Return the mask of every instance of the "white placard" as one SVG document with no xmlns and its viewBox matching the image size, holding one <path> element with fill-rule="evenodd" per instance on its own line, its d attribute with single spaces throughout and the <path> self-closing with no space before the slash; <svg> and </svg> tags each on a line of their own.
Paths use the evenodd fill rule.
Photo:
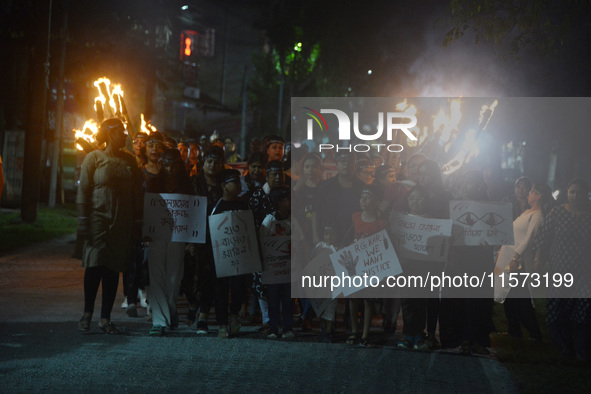
<svg viewBox="0 0 591 394">
<path fill-rule="evenodd" d="M 278 284 L 291 282 L 291 236 L 271 236 L 261 238 L 261 244 L 263 259 L 263 267 L 261 275 L 261 280 L 263 284 Z"/>
<path fill-rule="evenodd" d="M 343 278 L 339 287 L 346 297 L 365 288 L 370 286 L 371 283 L 375 284 L 388 276 L 395 276 L 403 272 L 394 248 L 389 238 L 386 229 L 379 232 L 350 245 L 330 255 L 336 277 Z M 377 276 L 378 280 L 372 278 Z"/>
<path fill-rule="evenodd" d="M 452 200 L 450 203 L 450 217 L 453 221 L 453 246 L 501 245 L 514 245 L 513 233 L 512 204 L 508 203 L 482 202 L 458 200 Z"/>
<path fill-rule="evenodd" d="M 181 194 L 167 193 L 145 193 L 144 198 L 143 227 L 143 235 L 149 237 L 153 240 L 177 242 L 206 243 L 206 215 L 207 201 L 206 197 Z"/>
<path fill-rule="evenodd" d="M 449 244 L 452 230 L 452 219 L 440 219 L 426 218 L 414 215 L 406 215 L 395 211 L 390 218 L 390 233 L 397 252 L 399 256 L 413 260 L 430 261 L 438 261 L 442 262 L 446 261 L 449 248 Z"/>
<path fill-rule="evenodd" d="M 218 278 L 239 275 L 261 271 L 261 264 L 252 211 L 248 210 L 244 211 L 229 211 L 214 215 L 209 217 L 209 226 L 216 270 L 216 275 Z"/>
<path fill-rule="evenodd" d="M 313 298 L 308 300 L 318 317 L 325 320 L 334 321 L 337 308 L 338 304 L 338 300 L 329 298 Z"/>
<path fill-rule="evenodd" d="M 332 299 L 339 295 L 341 290 L 338 288 L 336 295 L 331 292 L 330 286 L 324 279 L 328 277 L 333 277 L 335 273 L 330 256 L 335 250 L 334 248 L 318 248 L 314 257 L 305 267 L 302 272 L 303 295 L 307 298 L 316 299 Z"/>
</svg>

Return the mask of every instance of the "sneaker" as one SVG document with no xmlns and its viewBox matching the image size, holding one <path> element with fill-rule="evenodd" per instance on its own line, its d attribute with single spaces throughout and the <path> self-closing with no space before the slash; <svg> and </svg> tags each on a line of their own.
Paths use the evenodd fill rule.
<svg viewBox="0 0 591 394">
<path fill-rule="evenodd" d="M 273 340 L 277 340 L 278 339 L 278 335 L 275 333 L 271 333 L 267 335 L 267 339 Z"/>
<path fill-rule="evenodd" d="M 121 307 L 122 309 L 126 309 L 128 306 L 127 297 L 125 297 L 123 303 L 122 301 Z"/>
<path fill-rule="evenodd" d="M 283 339 L 287 339 L 287 340 L 296 338 L 294 333 L 293 330 L 289 330 L 289 331 L 283 333 L 282 338 Z"/>
<path fill-rule="evenodd" d="M 259 329 L 258 331 L 261 332 L 266 333 L 270 332 L 270 325 L 268 323 L 264 323 Z"/>
<path fill-rule="evenodd" d="M 197 323 L 197 332 L 195 332 L 199 335 L 205 335 L 208 333 L 208 329 L 207 322 L 203 320 L 199 320 Z"/>
<path fill-rule="evenodd" d="M 413 344 L 414 338 L 411 336 L 407 336 L 404 340 L 400 341 L 397 345 L 398 348 L 405 349 L 409 350 L 413 348 Z"/>
<path fill-rule="evenodd" d="M 141 289 L 138 290 L 139 294 L 140 302 L 140 306 L 144 308 L 148 308 L 148 304 L 147 300 L 146 295 Z"/>
<path fill-rule="evenodd" d="M 218 333 L 218 337 L 224 339 L 228 339 L 229 337 L 229 335 L 228 330 L 226 326 L 220 326 Z"/>
<path fill-rule="evenodd" d="M 426 340 L 421 336 L 416 336 L 415 339 L 413 347 L 413 350 L 421 351 L 425 351 L 430 350 L 429 346 Z"/>
<path fill-rule="evenodd" d="M 138 317 L 137 309 L 135 304 L 129 304 L 126 310 L 126 314 L 130 317 Z"/>
</svg>

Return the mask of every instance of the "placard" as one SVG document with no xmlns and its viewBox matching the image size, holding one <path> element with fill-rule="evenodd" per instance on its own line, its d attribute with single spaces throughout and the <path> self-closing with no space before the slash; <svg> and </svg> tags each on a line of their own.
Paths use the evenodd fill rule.
<svg viewBox="0 0 591 394">
<path fill-rule="evenodd" d="M 514 245 L 513 233 L 512 204 L 508 203 L 483 202 L 459 200 L 452 200 L 450 203 L 450 217 L 453 221 L 452 233 L 454 246 L 502 245 Z"/>
<path fill-rule="evenodd" d="M 390 232 L 394 245 L 399 256 L 413 260 L 446 262 L 452 230 L 452 219 L 440 219 L 426 218 L 414 215 L 406 215 L 395 211 L 390 218 Z"/>
<path fill-rule="evenodd" d="M 330 248 L 318 248 L 316 254 L 312 260 L 304 267 L 301 277 L 302 283 L 303 297 L 314 299 L 332 299 L 337 297 L 341 291 L 340 289 L 336 290 L 334 295 L 331 291 L 330 287 L 323 278 L 329 277 L 333 277 L 335 273 L 330 256 L 335 251 L 334 247 Z"/>
<path fill-rule="evenodd" d="M 278 284 L 291 282 L 291 236 L 271 236 L 261 238 L 261 244 L 263 259 L 261 278 L 263 284 Z"/>
<path fill-rule="evenodd" d="M 403 272 L 398 257 L 385 229 L 379 232 L 352 244 L 330 255 L 331 260 L 335 271 L 335 278 L 341 278 L 340 288 L 346 297 L 367 287 L 378 286 L 382 286 L 378 283 L 383 279 L 389 276 L 395 276 Z"/>
<path fill-rule="evenodd" d="M 153 240 L 177 242 L 202 243 L 206 243 L 206 215 L 207 201 L 206 197 L 171 193 L 145 193 L 144 198 L 143 227 L 143 236 L 149 237 Z"/>
<path fill-rule="evenodd" d="M 216 270 L 216 275 L 218 278 L 223 277 L 239 275 L 261 271 L 261 264 L 252 211 L 248 210 L 244 211 L 229 211 L 209 216 L 209 226 Z"/>
</svg>

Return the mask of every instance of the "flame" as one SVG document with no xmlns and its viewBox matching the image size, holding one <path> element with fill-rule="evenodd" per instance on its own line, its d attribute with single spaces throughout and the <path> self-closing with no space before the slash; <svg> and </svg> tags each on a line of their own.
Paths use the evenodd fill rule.
<svg viewBox="0 0 591 394">
<path fill-rule="evenodd" d="M 141 132 L 143 132 L 147 134 L 153 133 L 158 131 L 156 127 L 152 125 L 150 120 L 146 121 L 145 122 L 144 114 L 142 113 L 140 114 L 141 120 Z"/>
<path fill-rule="evenodd" d="M 109 87 L 111 82 L 108 78 L 104 77 L 102 78 L 97 79 L 99 80 L 94 81 L 94 85 L 97 89 L 99 94 L 100 95 L 95 98 L 95 102 L 97 99 L 101 101 L 103 105 L 108 101 L 104 94 L 103 93 L 100 88 L 100 83 L 105 83 L 105 84 L 107 88 L 107 92 L 109 91 Z M 109 93 L 109 102 L 111 98 Z"/>
<path fill-rule="evenodd" d="M 479 155 L 479 146 L 477 138 L 477 132 L 473 129 L 469 129 L 464 138 L 464 141 L 460 150 L 456 155 L 443 166 L 442 165 L 443 174 L 448 175 L 456 171 L 473 158 Z"/>
<path fill-rule="evenodd" d="M 112 89 L 110 79 L 103 77 L 95 81 L 94 80 L 94 85 L 97 89 L 99 95 L 95 99 L 95 103 L 98 99 L 102 103 L 103 108 L 108 101 L 111 112 L 111 115 L 121 114 L 122 110 L 120 101 L 114 99 L 116 94 L 120 97 L 124 97 L 124 93 L 122 89 L 121 84 L 113 84 Z M 106 92 L 101 91 L 101 84 L 104 83 L 106 87 Z"/>
<path fill-rule="evenodd" d="M 416 138 L 417 136 L 417 140 L 412 140 L 409 138 L 407 138 L 407 146 L 409 147 L 413 147 L 420 146 L 428 137 L 428 127 L 424 126 L 422 130 L 421 130 L 416 126 L 409 130 Z"/>
<path fill-rule="evenodd" d="M 414 115 L 416 115 L 417 111 L 417 110 L 416 106 L 412 104 L 408 104 L 407 100 L 405 97 L 404 101 L 396 105 L 396 110 L 398 111 L 402 111 L 407 114 Z"/>
<path fill-rule="evenodd" d="M 113 109 L 113 113 L 117 114 L 121 114 L 123 112 L 121 104 L 119 100 L 116 101 L 114 98 L 115 96 L 116 95 L 120 97 L 124 97 L 124 93 L 122 89 L 120 84 L 114 84 L 111 94 L 110 104 Z"/>
<path fill-rule="evenodd" d="M 435 133 L 439 132 L 439 144 L 447 154 L 451 146 L 451 142 L 457 137 L 458 131 L 458 126 L 462 116 L 461 111 L 461 99 L 453 99 L 450 104 L 449 117 L 442 108 L 434 118 L 433 123 L 433 129 Z"/>
<path fill-rule="evenodd" d="M 82 139 L 94 145 L 96 141 L 95 137 L 98 131 L 98 126 L 96 122 L 92 120 L 87 120 L 81 130 L 75 129 L 73 130 L 75 134 L 75 140 Z M 83 147 L 77 143 L 76 145 L 77 149 L 82 151 Z"/>
<path fill-rule="evenodd" d="M 495 109 L 498 104 L 498 100 L 495 100 L 490 106 L 484 105 L 481 108 L 480 114 L 479 117 L 479 123 L 481 130 L 485 130 L 490 120 L 491 119 Z M 485 117 L 486 114 L 486 119 Z"/>
<path fill-rule="evenodd" d="M 409 130 L 413 135 L 417 137 L 417 140 L 413 140 L 407 137 L 407 147 L 415 147 L 421 144 L 426 139 L 427 135 L 427 130 L 426 126 L 422 131 L 417 125 Z M 416 116 L 417 112 L 416 106 L 408 103 L 406 97 L 403 102 L 399 103 L 395 106 L 396 110 L 411 115 Z"/>
</svg>

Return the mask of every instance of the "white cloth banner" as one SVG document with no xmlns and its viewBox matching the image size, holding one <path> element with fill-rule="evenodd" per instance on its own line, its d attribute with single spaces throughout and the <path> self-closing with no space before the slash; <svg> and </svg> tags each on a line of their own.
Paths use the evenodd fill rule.
<svg viewBox="0 0 591 394">
<path fill-rule="evenodd" d="M 407 215 L 396 212 L 390 217 L 390 232 L 396 250 L 399 256 L 414 260 L 429 261 L 438 261 L 442 262 L 446 261 L 449 249 L 449 245 L 452 229 L 452 220 L 448 219 L 438 219 L 426 218 L 414 215 Z"/>
<path fill-rule="evenodd" d="M 144 198 L 143 225 L 143 235 L 150 238 L 155 241 L 187 242 L 192 243 L 206 243 L 206 233 L 207 201 L 206 197 L 181 194 L 167 193 L 145 193 Z"/>
<path fill-rule="evenodd" d="M 340 289 L 345 297 L 362 290 L 373 286 L 382 286 L 378 283 L 383 279 L 389 276 L 396 276 L 402 272 L 401 266 L 393 246 L 389 238 L 386 229 L 379 232 L 350 245 L 330 255 L 331 260 L 335 271 L 335 276 L 343 279 L 340 284 Z M 333 295 L 338 292 L 334 290 Z"/>
<path fill-rule="evenodd" d="M 209 226 L 216 270 L 216 275 L 218 278 L 246 274 L 261 271 L 261 264 L 252 211 L 248 210 L 244 211 L 231 211 L 209 216 Z"/>
<path fill-rule="evenodd" d="M 263 284 L 278 284 L 291 282 L 291 236 L 271 236 L 261 238 L 261 244 L 263 259 L 263 267 L 261 275 L 261 280 Z"/>
<path fill-rule="evenodd" d="M 453 245 L 458 246 L 501 245 L 514 245 L 513 231 L 512 204 L 508 203 L 483 202 L 460 200 L 452 200 L 450 203 L 450 217 L 453 221 Z"/>
</svg>

